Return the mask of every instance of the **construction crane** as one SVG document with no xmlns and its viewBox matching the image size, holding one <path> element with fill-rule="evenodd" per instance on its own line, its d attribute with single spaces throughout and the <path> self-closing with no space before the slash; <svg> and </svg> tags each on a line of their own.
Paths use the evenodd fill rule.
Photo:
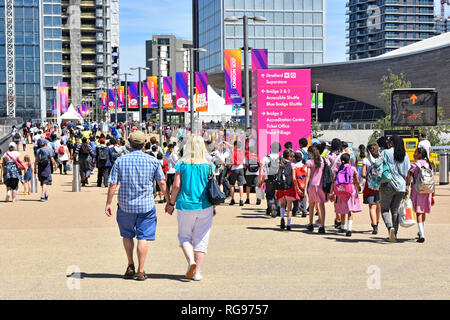
<svg viewBox="0 0 450 320">
<path fill-rule="evenodd" d="M 444 20 L 445 16 L 445 4 L 449 5 L 450 7 L 450 0 L 441 0 L 441 18 L 443 18 Z"/>
</svg>

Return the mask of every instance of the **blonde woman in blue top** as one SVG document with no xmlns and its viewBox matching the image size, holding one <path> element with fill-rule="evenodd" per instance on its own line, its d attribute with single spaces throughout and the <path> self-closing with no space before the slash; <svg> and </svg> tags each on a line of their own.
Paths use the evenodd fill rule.
<svg viewBox="0 0 450 320">
<path fill-rule="evenodd" d="M 175 165 L 175 176 L 170 200 L 166 207 L 166 211 L 171 215 L 176 207 L 177 211 L 178 229 L 178 236 L 179 242 L 188 263 L 188 268 L 186 274 L 186 278 L 198 281 L 202 279 L 201 269 L 207 249 L 215 208 L 208 200 L 207 190 L 208 184 L 208 178 L 210 171 L 214 173 L 215 168 L 213 164 L 209 164 L 207 160 L 207 152 L 203 138 L 197 135 L 190 137 L 183 149 L 183 156 L 179 162 Z"/>
</svg>

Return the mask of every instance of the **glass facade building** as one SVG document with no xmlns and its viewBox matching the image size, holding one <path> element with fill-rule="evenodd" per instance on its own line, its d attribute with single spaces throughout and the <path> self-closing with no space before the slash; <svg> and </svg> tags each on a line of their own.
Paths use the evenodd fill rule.
<svg viewBox="0 0 450 320">
<path fill-rule="evenodd" d="M 55 87 L 62 79 L 61 25 L 61 0 L 15 0 L 13 1 L 4 1 L 0 6 L 0 117 L 7 117 L 7 102 L 15 102 L 15 113 L 17 117 L 36 119 L 41 118 L 42 113 L 50 113 L 51 103 L 55 98 L 56 94 Z M 6 51 L 8 22 L 5 18 L 8 13 L 7 9 L 12 14 L 14 23 L 12 36 L 14 40 L 13 45 L 14 51 Z M 8 65 L 13 69 L 14 78 L 8 77 Z M 8 3 L 13 5 L 13 10 L 8 9 Z M 13 94 L 6 89 L 13 88 Z M 41 105 L 46 107 L 41 113 Z M 13 59 L 8 64 L 8 59 Z"/>
<path fill-rule="evenodd" d="M 269 65 L 276 66 L 319 64 L 324 62 L 325 46 L 325 0 L 194 0 L 193 8 L 194 18 L 194 46 L 207 49 L 207 53 L 200 53 L 196 61 L 198 65 L 197 70 L 211 72 L 223 70 L 223 49 L 243 48 L 243 29 L 242 20 L 235 23 L 224 22 L 225 17 L 236 16 L 241 17 L 245 15 L 250 17 L 261 16 L 266 18 L 267 22 L 256 22 L 249 20 L 248 34 L 250 48 L 268 49 L 269 55 Z"/>
<path fill-rule="evenodd" d="M 433 0 L 349 0 L 346 5 L 347 7 L 347 43 L 349 59 L 354 60 L 377 56 L 435 35 L 434 4 Z"/>
<path fill-rule="evenodd" d="M 45 93 L 45 99 L 46 113 L 50 115 L 52 101 L 56 101 L 56 91 L 55 89 L 62 80 L 62 41 L 61 18 L 61 0 L 42 0 L 43 30 L 43 67 L 44 71 L 43 76 L 43 81 Z"/>
</svg>

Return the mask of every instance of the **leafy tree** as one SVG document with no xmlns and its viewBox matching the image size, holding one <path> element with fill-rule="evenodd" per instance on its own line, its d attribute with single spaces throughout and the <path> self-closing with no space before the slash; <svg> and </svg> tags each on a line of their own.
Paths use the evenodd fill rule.
<svg viewBox="0 0 450 320">
<path fill-rule="evenodd" d="M 323 134 L 321 132 L 319 124 L 315 119 L 311 119 L 311 132 L 313 137 L 319 138 L 323 136 Z"/>
</svg>

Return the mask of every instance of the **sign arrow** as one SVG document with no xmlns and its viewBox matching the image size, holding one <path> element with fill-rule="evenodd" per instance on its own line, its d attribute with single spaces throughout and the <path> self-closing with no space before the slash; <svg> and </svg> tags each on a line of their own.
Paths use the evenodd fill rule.
<svg viewBox="0 0 450 320">
<path fill-rule="evenodd" d="M 415 101 L 419 98 L 414 94 L 412 94 L 412 97 L 411 95 L 410 99 L 413 103 L 414 104 L 417 102 Z"/>
</svg>

